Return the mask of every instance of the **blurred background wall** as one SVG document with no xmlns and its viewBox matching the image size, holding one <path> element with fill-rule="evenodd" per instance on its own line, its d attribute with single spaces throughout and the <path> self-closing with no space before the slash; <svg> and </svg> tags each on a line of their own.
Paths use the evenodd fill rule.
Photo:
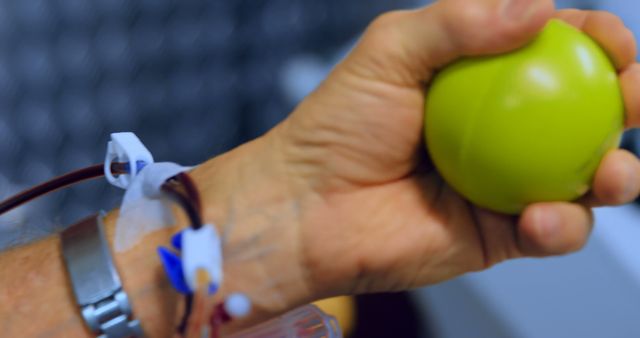
<svg viewBox="0 0 640 338">
<path fill-rule="evenodd" d="M 196 164 L 263 133 L 287 115 L 296 104 L 298 85 L 308 87 L 326 72 L 325 68 L 309 73 L 308 66 L 330 64 L 341 49 L 348 45 L 375 15 L 390 9 L 408 6 L 409 1 L 379 0 L 367 1 L 224 0 L 0 0 L 0 155 L 0 199 L 64 172 L 103 161 L 109 133 L 119 131 L 134 131 L 160 162 L 169 160 L 188 165 Z M 26 206 L 0 219 L 0 248 L 21 243 L 52 232 L 84 215 L 117 206 L 119 192 L 103 182 L 94 182 L 61 192 Z"/>
<path fill-rule="evenodd" d="M 369 21 L 385 10 L 413 7 L 427 2 L 418 0 L 318 1 L 282 0 L 28 0 L 0 0 L 0 156 L 0 199 L 69 170 L 103 161 L 108 134 L 117 131 L 135 131 L 159 161 L 169 160 L 188 165 L 198 163 L 265 132 L 282 118 L 324 78 L 334 64 L 347 52 Z M 419 311 L 418 319 L 431 325 L 434 337 L 640 337 L 640 211 L 633 205 L 599 211 L 593 240 L 583 253 L 568 257 L 543 260 L 521 260 L 412 293 L 410 300 Z M 101 182 L 93 182 L 47 197 L 0 218 L 0 249 L 49 234 L 85 215 L 117 206 L 119 192 Z M 640 35 L 640 3 L 630 0 L 558 0 L 560 7 L 599 8 L 616 12 Z M 640 143 L 629 136 L 625 141 L 629 148 Z M 428 337 L 426 330 L 415 336 Z"/>
</svg>

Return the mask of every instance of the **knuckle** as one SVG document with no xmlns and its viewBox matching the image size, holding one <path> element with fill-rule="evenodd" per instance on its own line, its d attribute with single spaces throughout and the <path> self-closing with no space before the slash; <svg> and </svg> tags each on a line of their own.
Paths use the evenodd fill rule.
<svg viewBox="0 0 640 338">
<path fill-rule="evenodd" d="M 520 26 L 508 20 L 501 14 L 501 8 L 494 6 L 488 6 L 482 2 L 465 2 L 465 4 L 450 8 L 445 11 L 445 26 L 461 47 L 469 54 L 476 54 L 486 49 L 487 45 L 494 46 L 501 45 L 506 41 L 510 41 L 520 33 Z M 453 6 L 457 4 L 453 1 L 447 4 Z"/>
<path fill-rule="evenodd" d="M 624 48 L 628 48 L 629 50 L 629 60 L 624 60 L 628 63 L 632 63 L 636 56 L 637 45 L 635 36 L 633 32 L 629 29 L 625 28 L 620 38 L 621 42 L 621 47 Z"/>
<path fill-rule="evenodd" d="M 367 28 L 365 34 L 361 40 L 361 44 L 368 45 L 373 50 L 380 50 L 389 48 L 390 43 L 397 43 L 398 38 L 402 37 L 397 36 L 398 26 L 404 19 L 405 13 L 398 11 L 390 11 L 392 12 L 387 12 L 380 15 L 371 22 Z"/>
<path fill-rule="evenodd" d="M 630 187 L 629 183 L 635 181 L 632 173 L 625 164 L 635 162 L 634 155 L 626 151 L 618 151 L 606 158 L 607 162 L 605 168 L 596 177 L 598 181 L 596 188 L 596 195 L 605 203 L 611 205 L 619 205 L 627 203 L 632 199 L 628 192 Z"/>
<path fill-rule="evenodd" d="M 483 6 L 475 2 L 471 2 L 467 5 L 461 6 L 457 6 L 453 1 L 448 4 L 453 7 L 445 10 L 445 19 L 448 27 L 453 30 L 462 33 L 468 33 L 469 30 L 473 31 L 481 27 L 490 27 L 489 23 L 497 16 L 487 9 L 487 6 Z"/>
<path fill-rule="evenodd" d="M 376 64 L 384 63 L 399 58 L 403 54 L 404 48 L 403 42 L 406 42 L 408 38 L 404 35 L 402 25 L 408 20 L 407 16 L 410 15 L 408 11 L 398 11 L 385 12 L 373 20 L 368 27 L 360 43 L 369 50 L 376 51 L 375 55 L 370 55 L 371 58 L 376 59 Z"/>
<path fill-rule="evenodd" d="M 598 197 L 606 204 L 612 206 L 617 206 L 625 204 L 627 202 L 622 194 L 624 188 L 617 185 L 612 185 L 611 187 L 607 187 L 603 188 Z"/>
<path fill-rule="evenodd" d="M 393 28 L 401 22 L 403 21 L 407 13 L 404 11 L 397 10 L 395 11 L 385 12 L 374 19 L 370 24 L 367 30 L 368 32 L 373 34 L 385 32 Z"/>
<path fill-rule="evenodd" d="M 618 16 L 610 12 L 606 11 L 596 11 L 595 14 L 594 19 L 602 21 L 600 22 L 606 23 L 612 25 L 624 26 L 624 23 L 622 19 Z"/>
</svg>

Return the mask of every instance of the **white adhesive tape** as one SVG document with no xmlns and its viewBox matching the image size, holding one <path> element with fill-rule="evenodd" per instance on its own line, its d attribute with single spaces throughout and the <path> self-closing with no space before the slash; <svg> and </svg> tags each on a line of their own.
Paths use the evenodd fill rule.
<svg viewBox="0 0 640 338">
<path fill-rule="evenodd" d="M 172 203 L 160 193 L 161 185 L 169 178 L 179 173 L 189 171 L 193 167 L 184 167 L 174 163 L 166 162 L 149 164 L 135 177 L 125 192 L 116 225 L 114 244 L 115 252 L 121 252 L 130 249 L 146 235 L 156 230 L 172 225 L 175 221 L 170 208 Z"/>
</svg>

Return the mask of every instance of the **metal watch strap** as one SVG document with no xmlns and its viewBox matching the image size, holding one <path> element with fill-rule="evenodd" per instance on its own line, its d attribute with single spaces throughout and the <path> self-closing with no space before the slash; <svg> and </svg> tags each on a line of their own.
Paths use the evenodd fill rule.
<svg viewBox="0 0 640 338">
<path fill-rule="evenodd" d="M 62 251 L 75 296 L 85 322 L 99 338 L 113 338 L 144 337 L 143 330 L 138 320 L 133 320 L 131 309 L 127 296 L 123 289 L 118 275 L 113 264 L 108 246 L 104 236 L 102 215 L 93 215 L 73 225 L 61 233 Z"/>
</svg>

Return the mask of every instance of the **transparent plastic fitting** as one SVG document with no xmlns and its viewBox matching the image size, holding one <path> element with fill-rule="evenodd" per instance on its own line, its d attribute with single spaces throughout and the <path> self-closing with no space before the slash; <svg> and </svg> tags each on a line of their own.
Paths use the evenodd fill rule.
<svg viewBox="0 0 640 338">
<path fill-rule="evenodd" d="M 105 176 L 111 184 L 121 188 L 126 189 L 144 166 L 154 162 L 152 155 L 135 134 L 131 132 L 111 133 L 111 141 L 108 142 L 107 148 L 107 152 L 104 164 L 104 168 Z M 111 171 L 111 165 L 113 161 L 127 163 L 128 165 L 129 174 L 122 174 L 115 177 Z"/>
<path fill-rule="evenodd" d="M 334 317 L 327 314 L 314 305 L 307 305 L 287 313 L 280 317 L 274 319 L 242 332 L 230 336 L 230 338 L 253 338 L 257 337 L 264 338 L 343 338 L 342 333 L 337 321 Z"/>
</svg>

